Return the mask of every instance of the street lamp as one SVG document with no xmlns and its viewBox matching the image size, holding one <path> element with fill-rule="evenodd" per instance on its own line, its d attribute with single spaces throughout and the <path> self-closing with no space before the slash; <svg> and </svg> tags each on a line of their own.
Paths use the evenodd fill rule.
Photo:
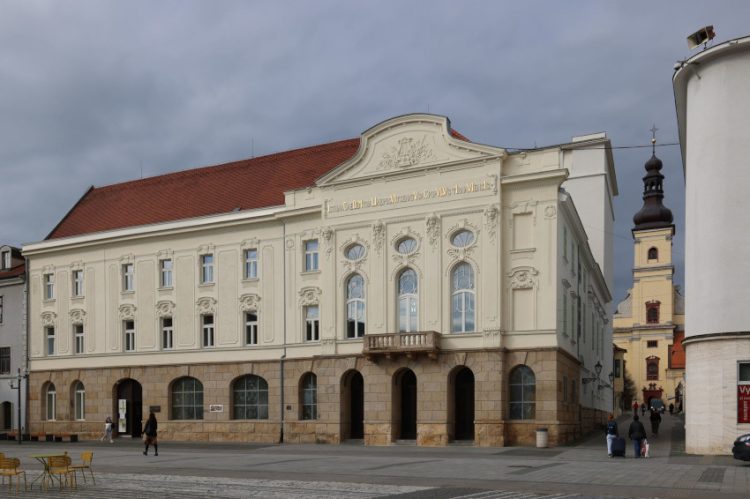
<svg viewBox="0 0 750 499">
<path fill-rule="evenodd" d="M 19 366 L 17 374 L 15 385 L 13 380 L 8 382 L 11 389 L 17 390 L 18 392 L 17 401 L 18 399 L 17 408 L 17 432 L 18 444 L 20 445 L 22 442 L 21 403 L 22 382 L 24 379 L 28 379 L 28 373 L 21 374 L 21 369 Z"/>
<path fill-rule="evenodd" d="M 594 368 L 596 376 L 588 377 L 581 380 L 584 385 L 590 382 L 599 380 L 602 369 L 602 365 L 598 360 Z"/>
</svg>

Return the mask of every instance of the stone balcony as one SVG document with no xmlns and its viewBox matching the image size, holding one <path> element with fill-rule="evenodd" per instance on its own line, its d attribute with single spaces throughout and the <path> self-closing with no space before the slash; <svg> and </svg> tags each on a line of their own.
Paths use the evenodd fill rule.
<svg viewBox="0 0 750 499">
<path fill-rule="evenodd" d="M 432 359 L 436 359 L 440 349 L 440 333 L 433 331 L 423 331 L 410 333 L 366 334 L 363 339 L 363 354 L 372 360 L 382 357 L 389 358 L 400 355 L 404 355 L 410 358 L 424 353 Z"/>
</svg>

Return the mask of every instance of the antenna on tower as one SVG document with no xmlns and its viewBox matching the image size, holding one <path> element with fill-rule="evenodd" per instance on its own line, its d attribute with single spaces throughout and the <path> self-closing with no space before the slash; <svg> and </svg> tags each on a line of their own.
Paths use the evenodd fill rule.
<svg viewBox="0 0 750 499">
<path fill-rule="evenodd" d="M 656 134 L 656 133 L 659 129 L 653 124 L 652 128 L 650 130 L 652 133 L 651 144 L 652 142 L 652 154 L 655 155 Z"/>
</svg>

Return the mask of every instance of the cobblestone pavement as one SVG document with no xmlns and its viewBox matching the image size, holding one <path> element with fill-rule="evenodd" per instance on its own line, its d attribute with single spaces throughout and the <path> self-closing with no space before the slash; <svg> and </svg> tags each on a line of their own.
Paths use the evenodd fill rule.
<svg viewBox="0 0 750 499">
<path fill-rule="evenodd" d="M 684 454 L 682 419 L 666 415 L 660 435 L 650 436 L 652 459 L 633 459 L 630 447 L 626 459 L 607 459 L 603 433 L 575 445 L 546 449 L 514 447 L 494 448 L 459 446 L 432 448 L 403 445 L 376 447 L 357 445 L 269 445 L 161 442 L 159 456 L 143 456 L 140 442 L 122 438 L 111 444 L 96 441 L 69 443 L 25 442 L 21 444 L 0 441 L 0 451 L 11 457 L 19 457 L 31 480 L 41 472 L 40 466 L 30 455 L 42 452 L 67 451 L 76 462 L 81 450 L 93 450 L 97 485 L 81 483 L 78 491 L 20 493 L 26 497 L 104 497 L 108 498 L 205 497 L 221 498 L 256 497 L 281 498 L 362 498 L 391 497 L 400 499 L 573 498 L 600 497 L 748 499 L 750 488 L 750 466 L 726 456 L 692 456 Z M 621 433 L 625 433 L 630 420 L 621 420 Z"/>
</svg>

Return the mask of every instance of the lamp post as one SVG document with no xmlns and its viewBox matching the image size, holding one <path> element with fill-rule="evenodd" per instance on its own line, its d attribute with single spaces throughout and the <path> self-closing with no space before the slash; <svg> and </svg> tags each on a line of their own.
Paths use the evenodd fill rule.
<svg viewBox="0 0 750 499">
<path fill-rule="evenodd" d="M 599 380 L 602 369 L 602 365 L 598 360 L 594 368 L 596 376 L 594 376 L 586 378 L 582 378 L 581 383 L 586 384 L 590 382 Z"/>
<path fill-rule="evenodd" d="M 612 413 L 615 414 L 616 412 L 616 402 L 615 400 L 616 392 L 614 384 L 614 375 L 611 371 L 608 375 L 609 382 L 612 389 Z"/>
<path fill-rule="evenodd" d="M 17 437 L 19 446 L 22 442 L 22 429 L 21 420 L 22 406 L 21 408 L 22 382 L 23 380 L 28 378 L 28 373 L 22 374 L 21 369 L 22 368 L 18 368 L 16 380 L 14 386 L 14 381 L 12 380 L 8 382 L 11 389 L 17 390 L 18 394 L 17 395 L 18 404 L 17 402 Z"/>
</svg>

